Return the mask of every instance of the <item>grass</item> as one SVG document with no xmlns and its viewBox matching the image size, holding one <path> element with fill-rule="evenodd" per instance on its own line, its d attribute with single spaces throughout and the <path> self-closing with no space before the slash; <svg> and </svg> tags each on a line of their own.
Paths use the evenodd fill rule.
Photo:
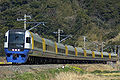
<svg viewBox="0 0 120 80">
<path fill-rule="evenodd" d="M 14 73 L 16 74 L 12 77 L 6 78 L 3 80 L 117 80 L 117 79 L 119 80 L 120 79 L 119 75 L 120 77 L 120 71 L 106 71 L 96 70 L 92 72 L 87 72 L 80 68 L 75 66 L 66 65 L 64 68 L 46 69 L 48 70 L 33 72 L 35 73 L 31 72 L 26 72 L 22 74 L 21 74 L 17 72 Z M 2 80 L 1 78 L 0 80 Z"/>
<path fill-rule="evenodd" d="M 105 71 L 98 70 L 96 70 L 90 73 L 120 73 L 120 71 L 111 71 L 103 70 Z"/>
<path fill-rule="evenodd" d="M 22 74 L 20 74 L 17 72 L 16 72 L 14 77 L 8 78 L 3 79 L 6 80 L 48 80 L 52 78 L 56 78 L 55 77 L 57 74 L 70 72 L 71 73 L 78 73 L 82 74 L 85 72 L 80 68 L 76 67 L 67 65 L 68 66 L 63 67 L 65 68 L 50 69 L 43 71 L 39 72 L 41 71 L 33 73 L 29 72 L 26 72 Z"/>
<path fill-rule="evenodd" d="M 90 73 L 94 73 L 96 75 L 109 76 L 120 76 L 120 71 L 106 71 L 108 70 L 103 71 L 99 70 L 96 70 Z"/>
</svg>

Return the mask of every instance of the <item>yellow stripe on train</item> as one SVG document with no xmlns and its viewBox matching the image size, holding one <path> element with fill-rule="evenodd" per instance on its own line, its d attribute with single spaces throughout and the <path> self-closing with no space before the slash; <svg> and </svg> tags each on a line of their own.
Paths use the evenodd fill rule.
<svg viewBox="0 0 120 80">
<path fill-rule="evenodd" d="M 96 52 L 92 51 L 92 57 L 95 58 L 95 53 Z"/>
<path fill-rule="evenodd" d="M 32 49 L 34 49 L 34 38 L 32 32 L 30 32 L 32 39 Z"/>
<path fill-rule="evenodd" d="M 77 56 L 78 55 L 77 50 L 77 48 L 75 48 L 75 56 Z"/>
<path fill-rule="evenodd" d="M 68 48 L 65 44 L 66 53 L 65 51 L 67 57 L 68 53 Z"/>
<path fill-rule="evenodd" d="M 101 58 L 103 58 L 103 52 L 101 52 Z"/>
<path fill-rule="evenodd" d="M 42 38 L 43 50 L 44 53 L 46 51 L 46 47 L 45 40 L 46 39 Z"/>
<path fill-rule="evenodd" d="M 87 57 L 87 54 L 85 48 L 84 51 L 84 57 Z"/>
<path fill-rule="evenodd" d="M 111 53 L 109 53 L 109 59 L 111 59 Z"/>
<path fill-rule="evenodd" d="M 57 55 L 58 53 L 57 43 L 55 41 L 55 49 Z"/>
</svg>

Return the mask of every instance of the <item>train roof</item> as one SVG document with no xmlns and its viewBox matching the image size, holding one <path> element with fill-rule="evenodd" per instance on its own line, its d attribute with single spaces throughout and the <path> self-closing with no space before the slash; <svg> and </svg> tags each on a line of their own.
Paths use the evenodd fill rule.
<svg viewBox="0 0 120 80">
<path fill-rule="evenodd" d="M 95 51 L 94 52 L 95 54 L 100 55 L 101 55 L 101 52 Z"/>
<path fill-rule="evenodd" d="M 15 32 L 25 32 L 27 30 L 21 29 L 12 29 L 8 31 Z"/>
<path fill-rule="evenodd" d="M 90 50 L 86 50 L 87 55 L 88 54 L 92 54 L 92 51 Z"/>
<path fill-rule="evenodd" d="M 67 45 L 66 45 L 69 51 L 74 51 L 75 50 L 73 46 Z"/>
<path fill-rule="evenodd" d="M 65 49 L 65 46 L 63 44 L 59 43 L 57 43 L 57 47 L 60 48 Z"/>
<path fill-rule="evenodd" d="M 45 39 L 45 43 L 48 45 L 52 45 L 50 46 L 54 47 L 54 42 L 48 39 L 43 38 Z"/>
<path fill-rule="evenodd" d="M 85 51 L 81 48 L 77 47 L 75 47 L 77 50 L 77 52 L 82 52 L 83 53 Z"/>
<path fill-rule="evenodd" d="M 111 56 L 117 56 L 117 54 L 113 53 L 111 53 Z"/>
</svg>

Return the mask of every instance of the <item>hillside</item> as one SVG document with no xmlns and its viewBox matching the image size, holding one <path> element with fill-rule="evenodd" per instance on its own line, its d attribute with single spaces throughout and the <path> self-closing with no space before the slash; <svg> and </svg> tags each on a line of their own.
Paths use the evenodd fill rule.
<svg viewBox="0 0 120 80">
<path fill-rule="evenodd" d="M 30 15 L 32 16 L 32 20 L 28 19 L 28 21 L 35 21 L 39 22 L 42 21 L 47 22 L 45 26 L 40 25 L 39 27 L 33 30 L 33 31 L 46 38 L 53 39 L 51 40 L 57 41 L 57 36 L 52 33 L 56 31 L 57 31 L 58 28 L 62 29 L 64 32 L 65 33 L 61 33 L 67 35 L 69 34 L 73 35 L 73 37 L 68 39 L 62 43 L 67 44 L 68 44 L 76 46 L 83 47 L 83 37 L 81 36 L 87 36 L 88 43 L 93 41 L 101 43 L 102 41 L 106 42 L 107 45 L 116 44 L 120 44 L 120 37 L 118 40 L 118 37 L 120 33 L 120 1 L 118 0 L 0 0 L 0 39 L 1 37 L 0 42 L 1 50 L 3 50 L 3 39 L 4 33 L 8 30 L 18 28 L 23 28 L 23 22 L 19 22 L 15 19 L 19 18 L 23 18 L 24 14 Z M 27 24 L 27 29 L 33 26 L 35 26 L 31 24 Z M 117 40 L 112 40 L 112 39 L 116 39 Z"/>
</svg>

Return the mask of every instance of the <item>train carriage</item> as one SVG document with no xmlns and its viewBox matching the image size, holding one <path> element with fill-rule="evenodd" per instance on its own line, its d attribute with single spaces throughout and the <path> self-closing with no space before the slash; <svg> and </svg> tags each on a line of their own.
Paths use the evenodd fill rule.
<svg viewBox="0 0 120 80">
<path fill-rule="evenodd" d="M 59 54 L 64 55 L 65 55 L 66 50 L 64 45 L 60 43 L 56 43 L 58 52 L 58 56 Z"/>
<path fill-rule="evenodd" d="M 55 43 L 50 40 L 46 39 L 45 38 L 46 50 L 48 53 L 52 53 L 56 54 L 55 51 Z"/>
<path fill-rule="evenodd" d="M 84 57 L 84 50 L 82 48 L 76 47 L 74 48 L 76 48 L 76 52 L 78 57 Z"/>
<path fill-rule="evenodd" d="M 88 50 L 85 50 L 87 54 L 86 57 L 92 57 L 92 51 Z"/>
<path fill-rule="evenodd" d="M 101 58 L 102 60 L 102 56 L 101 52 L 94 51 L 95 55 L 95 58 Z"/>
<path fill-rule="evenodd" d="M 66 56 L 75 56 L 75 48 L 73 46 L 67 45 L 66 44 L 66 48 L 67 52 L 66 50 Z"/>
</svg>

